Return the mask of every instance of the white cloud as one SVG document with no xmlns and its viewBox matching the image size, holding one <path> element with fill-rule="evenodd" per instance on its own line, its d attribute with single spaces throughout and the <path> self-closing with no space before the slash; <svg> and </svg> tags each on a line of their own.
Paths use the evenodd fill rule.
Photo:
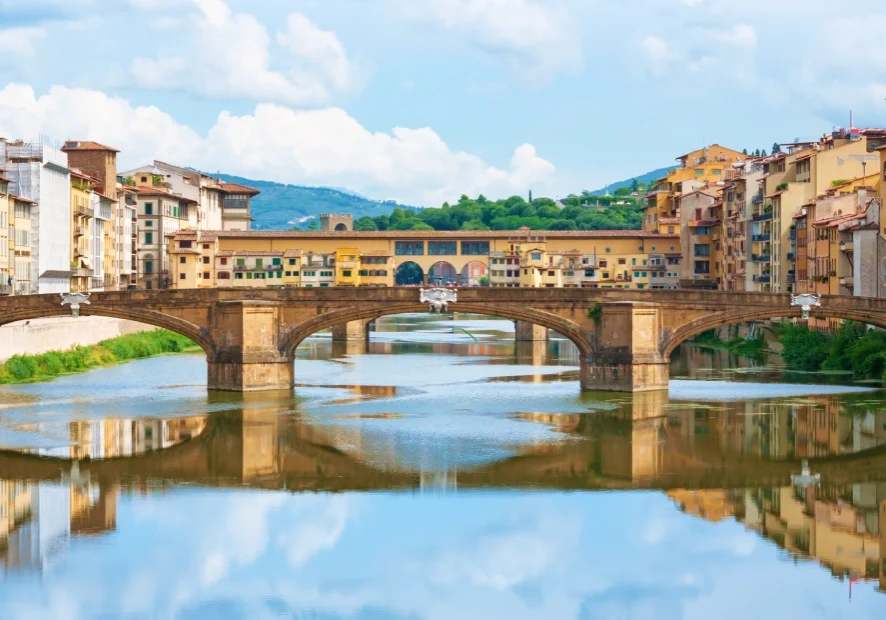
<svg viewBox="0 0 886 620">
<path fill-rule="evenodd" d="M 168 22 L 156 30 L 156 36 L 169 39 L 168 53 L 154 57 L 137 57 L 131 63 L 131 75 L 139 87 L 158 90 L 178 90 L 218 99 L 241 99 L 276 102 L 292 105 L 318 105 L 352 89 L 356 83 L 354 77 L 356 70 L 348 58 L 344 47 L 334 33 L 321 30 L 304 15 L 295 12 L 287 17 L 285 30 L 278 34 L 275 45 L 264 25 L 252 15 L 233 12 L 223 0 L 192 0 L 198 11 L 178 21 L 178 27 Z M 180 45 L 181 40 L 187 42 L 183 50 Z"/>
<path fill-rule="evenodd" d="M 45 37 L 46 33 L 45 29 L 33 27 L 23 27 L 19 28 L 12 28 L 0 29 L 0 56 L 13 55 L 31 57 L 36 54 L 39 42 Z"/>
<path fill-rule="evenodd" d="M 535 0 L 429 0 L 425 2 L 410 0 L 390 0 L 398 11 L 410 18 L 469 42 L 494 55 L 502 57 L 513 68 L 529 80 L 536 81 L 560 70 L 575 68 L 580 62 L 580 46 L 566 10 L 560 3 L 542 2 Z"/>
<path fill-rule="evenodd" d="M 371 132 L 340 108 L 297 110 L 273 104 L 259 104 L 251 114 L 239 115 L 223 112 L 204 136 L 155 107 L 135 106 L 126 101 L 97 91 L 56 86 L 38 97 L 32 87 L 12 84 L 0 90 L 0 136 L 33 138 L 42 133 L 61 139 L 73 138 L 94 139 L 122 150 L 119 167 L 123 169 L 159 158 L 212 171 L 220 171 L 282 182 L 349 187 L 368 195 L 396 199 L 413 204 L 436 205 L 465 193 L 499 196 L 523 193 L 529 188 L 542 186 L 555 173 L 554 165 L 538 156 L 534 147 L 526 143 L 515 150 L 508 169 L 491 166 L 474 154 L 452 150 L 432 128 L 395 128 L 390 132 Z"/>
<path fill-rule="evenodd" d="M 641 44 L 645 54 L 649 69 L 653 75 L 658 76 L 664 75 L 667 71 L 672 61 L 676 60 L 676 55 L 670 48 L 667 42 L 656 36 L 651 35 L 644 38 Z"/>
</svg>

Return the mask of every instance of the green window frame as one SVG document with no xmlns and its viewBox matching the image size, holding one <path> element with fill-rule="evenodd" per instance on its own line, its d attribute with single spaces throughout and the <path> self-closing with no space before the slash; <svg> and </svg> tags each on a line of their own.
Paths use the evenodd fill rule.
<svg viewBox="0 0 886 620">
<path fill-rule="evenodd" d="M 151 202 L 145 202 L 144 207 L 145 215 L 153 215 L 153 203 Z"/>
<path fill-rule="evenodd" d="M 241 258 L 237 258 L 236 261 L 236 265 L 239 266 L 245 266 L 245 259 Z"/>
<path fill-rule="evenodd" d="M 352 271 L 350 270 L 343 270 L 342 273 L 342 277 L 346 277 L 347 278 L 352 277 Z"/>
<path fill-rule="evenodd" d="M 272 264 L 275 265 L 282 265 L 282 259 L 280 258 L 273 258 L 272 260 Z"/>
<path fill-rule="evenodd" d="M 146 232 L 145 235 L 145 244 L 148 245 L 153 244 L 153 233 L 151 232 Z"/>
<path fill-rule="evenodd" d="M 359 274 L 361 277 L 365 277 L 369 275 L 369 271 L 367 270 L 361 270 L 360 269 Z"/>
<path fill-rule="evenodd" d="M 261 258 L 256 258 L 255 261 L 255 266 L 258 270 L 259 269 L 263 268 L 263 259 Z"/>
</svg>

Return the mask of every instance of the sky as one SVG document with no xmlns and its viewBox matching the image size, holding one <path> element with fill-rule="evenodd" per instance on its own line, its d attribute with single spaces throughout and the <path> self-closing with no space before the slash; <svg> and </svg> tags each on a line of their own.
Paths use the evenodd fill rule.
<svg viewBox="0 0 886 620">
<path fill-rule="evenodd" d="M 819 136 L 837 126 L 847 126 L 853 109 L 857 127 L 886 126 L 886 59 L 878 43 L 886 21 L 886 5 L 880 0 L 839 3 L 828 0 L 439 0 L 0 0 L 0 136 L 15 138 L 93 139 L 120 149 L 119 170 L 160 159 L 205 170 L 296 184 L 344 187 L 374 197 L 430 207 L 478 192 L 494 198 L 527 193 L 556 197 L 596 188 L 673 163 L 676 157 L 709 142 L 748 150 Z"/>
</svg>

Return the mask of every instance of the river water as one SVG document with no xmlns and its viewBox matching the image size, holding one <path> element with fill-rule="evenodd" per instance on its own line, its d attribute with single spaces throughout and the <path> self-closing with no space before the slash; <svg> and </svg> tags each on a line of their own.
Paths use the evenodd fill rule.
<svg viewBox="0 0 886 620">
<path fill-rule="evenodd" d="M 578 392 L 576 349 L 566 340 L 513 344 L 513 326 L 506 321 L 409 315 L 381 320 L 366 352 L 360 344 L 335 345 L 323 334 L 301 345 L 296 363 L 297 386 L 292 395 L 207 395 L 203 356 L 157 357 L 32 386 L 0 387 L 0 618 L 294 618 L 325 619 L 512 618 L 642 619 L 723 618 L 884 618 L 886 610 L 886 393 L 854 387 L 783 384 L 780 370 L 686 347 L 674 358 L 670 393 L 627 395 Z M 797 478 L 805 458 L 818 480 Z"/>
</svg>

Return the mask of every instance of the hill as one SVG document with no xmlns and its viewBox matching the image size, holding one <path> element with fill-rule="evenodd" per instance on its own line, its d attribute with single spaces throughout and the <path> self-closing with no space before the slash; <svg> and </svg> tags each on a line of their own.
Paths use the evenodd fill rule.
<svg viewBox="0 0 886 620">
<path fill-rule="evenodd" d="M 324 213 L 348 213 L 353 215 L 355 220 L 365 216 L 371 217 L 388 214 L 397 207 L 411 210 L 415 208 L 399 204 L 394 201 L 375 201 L 342 189 L 290 185 L 267 181 L 255 180 L 232 175 L 213 174 L 225 182 L 241 184 L 260 190 L 261 194 L 255 197 L 252 202 L 253 230 L 285 230 L 301 225 L 311 217 Z"/>
<path fill-rule="evenodd" d="M 672 166 L 654 170 L 641 175 L 611 184 L 606 187 L 591 192 L 592 195 L 604 195 L 613 192 L 618 189 L 624 187 L 630 188 L 635 178 L 638 183 L 643 184 L 647 187 L 653 182 L 667 175 L 670 171 L 675 169 L 677 166 Z"/>
</svg>

